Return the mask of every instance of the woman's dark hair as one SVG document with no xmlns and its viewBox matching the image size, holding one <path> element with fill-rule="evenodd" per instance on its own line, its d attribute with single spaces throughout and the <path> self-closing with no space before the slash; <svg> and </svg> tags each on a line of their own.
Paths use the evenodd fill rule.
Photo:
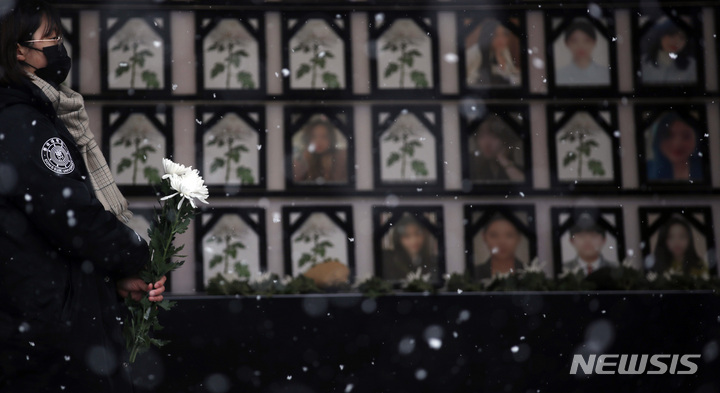
<svg viewBox="0 0 720 393">
<path fill-rule="evenodd" d="M 419 228 L 425 235 L 425 241 L 420 252 L 420 257 L 423 264 L 433 263 L 434 255 L 431 248 L 431 242 L 428 240 L 429 234 L 427 230 L 418 220 L 411 216 L 406 214 L 397 221 L 393 226 L 394 229 L 392 237 L 395 254 L 398 262 L 404 266 L 409 266 L 412 262 L 409 254 L 402 245 L 401 238 L 406 232 L 408 227 L 415 226 Z"/>
<path fill-rule="evenodd" d="M 519 143 L 519 139 L 511 127 L 497 115 L 490 115 L 483 121 L 481 123 L 473 134 L 473 137 L 476 138 L 482 134 L 487 133 L 494 136 L 502 141 L 504 146 L 508 148 L 513 147 Z"/>
<path fill-rule="evenodd" d="M 481 78 L 486 82 L 493 83 L 506 84 L 510 82 L 502 76 L 494 75 L 492 72 L 492 65 L 497 62 L 492 46 L 493 41 L 498 27 L 502 26 L 500 22 L 494 19 L 488 19 L 483 22 L 478 43 L 479 50 L 482 60 L 479 71 Z"/>
<path fill-rule="evenodd" d="M 699 130 L 680 116 L 677 112 L 671 111 L 662 116 L 656 123 L 654 130 L 652 143 L 653 159 L 651 163 L 648 167 L 648 177 L 654 179 L 673 179 L 674 175 L 672 163 L 668 159 L 661 151 L 660 146 L 663 141 L 668 138 L 672 125 L 677 122 L 681 122 L 688 125 L 694 130 L 697 142 L 700 139 Z M 688 160 L 690 172 L 690 179 L 703 179 L 703 173 L 702 160 L 699 153 L 699 142 L 697 143 L 696 149 Z"/>
<path fill-rule="evenodd" d="M 688 247 L 684 254 L 682 262 L 683 264 L 683 273 L 687 274 L 696 269 L 704 269 L 704 263 L 698 254 L 694 244 L 692 230 L 690 224 L 684 219 L 677 217 L 672 217 L 659 229 L 657 241 L 654 252 L 655 265 L 653 266 L 653 270 L 661 273 L 666 271 L 672 267 L 673 256 L 667 245 L 670 228 L 675 225 L 680 225 L 685 231 L 688 237 Z"/>
<path fill-rule="evenodd" d="M 669 19 L 667 19 L 654 25 L 648 32 L 643 46 L 644 50 L 643 60 L 658 68 L 658 55 L 662 48 L 662 37 L 686 32 Z M 694 41 L 688 38 L 687 43 L 674 59 L 674 62 L 678 69 L 683 70 L 687 69 L 695 52 Z"/>
<path fill-rule="evenodd" d="M 63 31 L 59 15 L 53 7 L 44 1 L 32 0 L 17 0 L 14 6 L 0 18 L 0 84 L 4 85 L 15 84 L 21 84 L 27 77 L 22 65 L 17 61 L 17 44 L 28 46 L 25 42 L 33 39 L 33 33 L 41 26 L 44 19 L 48 20 L 47 29 L 43 34 L 44 36 Z"/>
<path fill-rule="evenodd" d="M 307 163 L 308 169 L 306 177 L 309 180 L 315 180 L 322 177 L 325 177 L 325 173 L 328 168 L 324 168 L 323 155 L 326 154 L 334 154 L 336 150 L 337 138 L 336 132 L 334 126 L 330 121 L 323 119 L 316 119 L 308 123 L 303 130 L 302 139 L 305 146 L 309 146 L 312 141 L 314 130 L 319 127 L 327 129 L 329 141 L 330 141 L 328 151 L 322 154 L 319 154 L 313 151 L 310 155 Z"/>
<path fill-rule="evenodd" d="M 322 126 L 327 130 L 330 141 L 330 146 L 329 150 L 332 151 L 336 150 L 337 138 L 334 126 L 330 121 L 323 119 L 316 119 L 311 121 L 304 127 L 302 136 L 303 142 L 307 147 L 312 141 L 313 137 L 313 132 L 317 127 Z"/>
<path fill-rule="evenodd" d="M 576 31 L 580 31 L 591 37 L 593 41 L 597 41 L 596 31 L 593 25 L 589 21 L 584 18 L 580 18 L 572 21 L 564 31 L 564 41 L 567 42 L 570 36 Z"/>
</svg>

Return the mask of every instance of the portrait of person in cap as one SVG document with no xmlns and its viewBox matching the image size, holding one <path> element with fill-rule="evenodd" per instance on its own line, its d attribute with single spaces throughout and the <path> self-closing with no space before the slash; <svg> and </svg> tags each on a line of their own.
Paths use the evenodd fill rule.
<svg viewBox="0 0 720 393">
<path fill-rule="evenodd" d="M 583 212 L 577 218 L 569 230 L 569 239 L 570 243 L 575 250 L 577 254 L 575 258 L 563 262 L 562 268 L 564 272 L 573 272 L 580 271 L 587 275 L 602 268 L 617 266 L 618 262 L 609 260 L 603 256 L 602 249 L 606 246 L 607 236 L 607 230 L 601 226 L 591 214 L 587 212 Z"/>
</svg>

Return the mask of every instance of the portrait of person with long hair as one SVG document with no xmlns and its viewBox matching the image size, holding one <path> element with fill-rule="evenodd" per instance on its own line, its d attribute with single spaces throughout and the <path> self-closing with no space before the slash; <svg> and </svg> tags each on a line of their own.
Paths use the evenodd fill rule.
<svg viewBox="0 0 720 393">
<path fill-rule="evenodd" d="M 382 269 L 383 278 L 390 280 L 402 280 L 410 273 L 417 271 L 419 267 L 423 274 L 430 274 L 431 282 L 440 280 L 438 269 L 437 240 L 420 222 L 411 215 L 406 213 L 392 227 L 383 242 Z"/>
<path fill-rule="evenodd" d="M 642 38 L 641 46 L 641 79 L 644 84 L 693 84 L 697 82 L 697 65 L 695 49 L 695 42 L 689 37 L 688 33 L 671 20 L 666 18 L 658 21 Z"/>
<path fill-rule="evenodd" d="M 483 21 L 478 28 L 466 37 L 465 48 L 467 78 L 466 82 L 468 87 L 491 87 L 496 86 L 507 87 L 520 86 L 522 82 L 520 66 L 520 45 L 518 37 L 497 19 L 489 18 Z"/>
<path fill-rule="evenodd" d="M 692 228 L 688 221 L 679 216 L 674 216 L 666 221 L 658 231 L 657 238 L 652 254 L 646 260 L 646 265 L 650 270 L 658 273 L 662 273 L 673 270 L 679 273 L 700 276 L 708 273 L 708 265 L 706 261 L 702 259 L 696 247 Z"/>
<path fill-rule="evenodd" d="M 481 123 L 469 138 L 469 171 L 471 179 L 475 182 L 513 182 L 520 183 L 525 181 L 524 156 L 524 147 L 521 140 L 513 129 L 497 115 L 491 115 Z"/>
<path fill-rule="evenodd" d="M 610 71 L 608 65 L 607 40 L 602 35 L 598 34 L 597 30 L 590 21 L 585 18 L 576 18 L 564 29 L 563 34 L 559 36 L 557 40 L 562 40 L 562 45 L 555 44 L 555 62 L 557 66 L 555 76 L 556 84 L 560 86 L 606 86 L 610 84 Z M 601 56 L 604 60 L 601 66 L 597 61 Z M 599 44 L 603 44 L 601 49 Z"/>
<path fill-rule="evenodd" d="M 348 183 L 347 166 L 347 139 L 335 127 L 332 122 L 323 117 L 317 117 L 312 120 L 293 136 L 294 155 L 293 160 L 293 181 L 300 184 Z"/>
<path fill-rule="evenodd" d="M 647 133 L 651 142 L 646 148 L 647 152 L 647 179 L 658 181 L 696 181 L 704 179 L 703 162 L 700 148 L 702 131 L 697 129 L 691 124 L 680 116 L 677 112 L 672 111 L 664 114 L 653 124 Z"/>
<path fill-rule="evenodd" d="M 519 248 L 523 239 L 523 235 L 513 223 L 507 218 L 499 214 L 497 214 L 492 217 L 481 231 L 482 240 L 489 254 L 482 263 L 475 265 L 475 277 L 481 279 L 488 279 L 500 274 L 514 273 L 524 269 L 525 265 L 518 257 Z"/>
</svg>

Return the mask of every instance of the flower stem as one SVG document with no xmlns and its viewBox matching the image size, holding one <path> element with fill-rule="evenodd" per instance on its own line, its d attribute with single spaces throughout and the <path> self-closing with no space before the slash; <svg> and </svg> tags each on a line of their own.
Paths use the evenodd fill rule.
<svg viewBox="0 0 720 393">
<path fill-rule="evenodd" d="M 228 150 L 226 154 L 226 165 L 227 163 L 226 169 L 225 182 L 228 183 L 229 181 L 231 166 L 231 161 L 232 163 L 231 156 L 233 140 L 234 139 L 230 138 L 228 140 Z"/>
<path fill-rule="evenodd" d="M 313 53 L 312 70 L 311 89 L 315 89 L 317 72 L 317 67 L 318 53 L 319 45 L 315 44 L 313 44 Z"/>
<path fill-rule="evenodd" d="M 401 179 L 405 179 L 406 166 L 407 156 L 407 148 L 408 134 L 404 132 L 402 137 L 403 143 L 402 141 L 401 154 L 402 159 L 401 162 Z"/>
<path fill-rule="evenodd" d="M 232 62 L 231 64 L 232 57 L 233 43 L 229 43 L 228 46 L 227 68 L 226 77 L 226 88 L 228 89 L 230 88 L 231 78 L 231 72 Z"/>
<path fill-rule="evenodd" d="M 405 68 L 405 62 L 404 62 L 406 55 L 407 48 L 407 44 L 403 43 L 401 45 L 400 70 L 400 79 L 399 86 L 400 88 L 404 88 Z"/>
<path fill-rule="evenodd" d="M 138 167 L 139 154 L 140 146 L 140 139 L 136 138 L 134 142 L 135 151 L 134 155 L 133 164 L 133 171 L 132 184 L 135 185 L 136 183 Z"/>
<path fill-rule="evenodd" d="M 134 89 L 135 78 L 136 74 L 137 54 L 138 43 L 134 42 L 132 46 L 133 54 L 131 58 L 131 74 L 130 87 Z"/>
</svg>

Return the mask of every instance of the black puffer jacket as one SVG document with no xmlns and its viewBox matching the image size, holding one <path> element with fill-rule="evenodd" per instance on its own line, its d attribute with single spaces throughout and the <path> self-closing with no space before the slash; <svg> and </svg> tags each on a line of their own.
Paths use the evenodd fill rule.
<svg viewBox="0 0 720 393">
<path fill-rule="evenodd" d="M 24 86 L 0 87 L 0 392 L 132 392 L 120 336 L 121 306 L 115 287 L 115 280 L 135 274 L 148 259 L 148 246 L 136 233 L 107 212 L 95 197 L 85 165 L 72 137 L 56 115 L 49 101 L 39 89 L 29 82 Z"/>
</svg>

